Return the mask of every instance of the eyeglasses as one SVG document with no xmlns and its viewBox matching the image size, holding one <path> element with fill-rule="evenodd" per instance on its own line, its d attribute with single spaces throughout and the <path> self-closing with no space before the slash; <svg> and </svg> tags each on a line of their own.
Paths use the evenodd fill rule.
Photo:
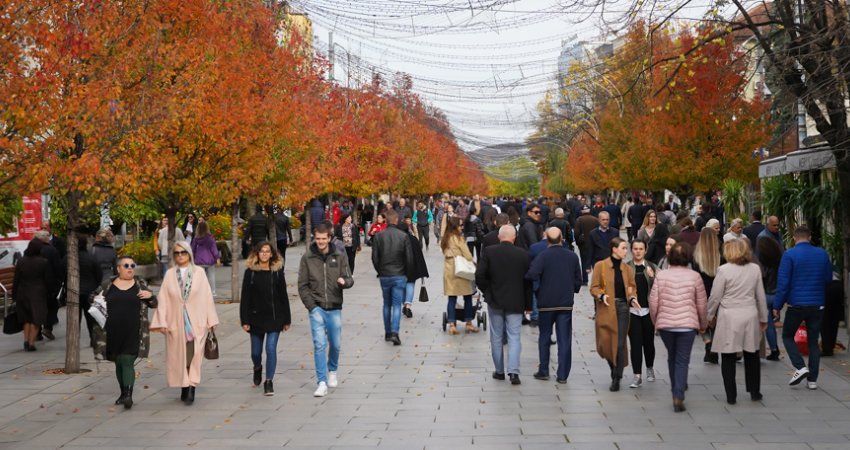
<svg viewBox="0 0 850 450">
<path fill-rule="evenodd" d="M 176 251 L 172 253 L 175 257 L 180 256 L 184 256 L 189 254 L 189 252 L 184 250 L 180 251 Z"/>
<path fill-rule="evenodd" d="M 539 215 L 541 212 L 538 210 L 534 211 L 531 211 L 532 214 Z"/>
<path fill-rule="evenodd" d="M 131 263 L 126 263 L 121 266 L 125 269 L 134 269 L 136 268 L 136 264 L 135 263 L 129 264 Z"/>
</svg>

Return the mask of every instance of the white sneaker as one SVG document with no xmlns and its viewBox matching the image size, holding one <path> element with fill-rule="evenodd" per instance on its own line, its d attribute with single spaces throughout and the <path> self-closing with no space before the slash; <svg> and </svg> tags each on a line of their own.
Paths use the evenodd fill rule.
<svg viewBox="0 0 850 450">
<path fill-rule="evenodd" d="M 633 380 L 631 384 L 628 386 L 631 388 L 637 388 L 642 384 L 642 380 L 640 376 L 639 375 L 635 375 Z"/>
<path fill-rule="evenodd" d="M 809 373 L 809 369 L 804 366 L 803 368 L 796 370 L 789 381 L 789 385 L 796 385 L 803 381 L 803 380 Z"/>
<path fill-rule="evenodd" d="M 817 383 L 815 382 L 807 382 L 807 388 L 810 390 L 814 390 L 818 389 Z"/>
<path fill-rule="evenodd" d="M 316 390 L 313 395 L 315 396 L 313 397 L 324 397 L 328 392 L 328 387 L 326 383 L 324 382 L 320 382 Z"/>
<path fill-rule="evenodd" d="M 338 386 L 338 382 L 337 373 L 334 371 L 330 371 L 328 374 L 328 379 L 327 386 L 331 388 L 335 388 Z"/>
<path fill-rule="evenodd" d="M 647 373 L 646 380 L 649 382 L 655 382 L 656 378 L 655 377 L 654 368 L 647 368 Z"/>
</svg>

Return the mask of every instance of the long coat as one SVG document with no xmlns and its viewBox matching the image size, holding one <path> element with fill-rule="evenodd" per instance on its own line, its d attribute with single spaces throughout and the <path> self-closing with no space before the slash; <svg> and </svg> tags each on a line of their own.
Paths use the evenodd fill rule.
<svg viewBox="0 0 850 450">
<path fill-rule="evenodd" d="M 471 262 L 473 261 L 473 257 L 464 241 L 460 238 L 456 236 L 447 237 L 443 237 L 449 239 L 444 255 L 444 274 L 443 278 L 444 288 L 444 292 L 446 296 L 459 296 L 472 295 L 474 292 L 471 281 L 455 276 L 455 271 L 454 256 L 462 256 Z"/>
<path fill-rule="evenodd" d="M 152 295 L 152 297 L 146 300 L 142 300 L 140 309 L 139 328 L 139 349 L 138 358 L 143 359 L 149 357 L 150 340 L 149 329 L 150 325 L 149 314 L 149 308 L 157 308 L 158 302 L 156 295 Z M 95 360 L 101 360 L 107 359 L 106 349 L 108 336 L 106 332 L 99 324 L 95 323 L 93 327 L 93 332 L 95 336 L 95 345 L 93 349 Z M 109 290 L 114 286 L 113 282 L 118 276 L 109 276 L 102 282 L 100 287 L 91 293 L 89 304 L 91 304 L 93 298 L 100 294 L 107 295 Z M 134 280 L 140 291 L 151 291 L 144 279 L 136 276 Z"/>
<path fill-rule="evenodd" d="M 610 257 L 596 263 L 593 270 L 590 290 L 593 297 L 597 300 L 596 307 L 596 321 L 595 325 L 597 350 L 600 356 L 613 364 L 617 363 L 618 345 L 618 324 L 615 303 L 615 278 L 613 262 Z M 620 265 L 626 290 L 627 300 L 636 296 L 636 287 L 634 270 L 624 262 Z M 608 306 L 598 300 L 603 293 L 607 296 Z M 629 358 L 625 358 L 627 366 Z"/>
<path fill-rule="evenodd" d="M 12 296 L 17 305 L 19 323 L 32 323 L 36 325 L 42 325 L 46 323 L 50 291 L 50 287 L 54 282 L 54 275 L 47 259 L 40 256 L 24 256 L 15 267 Z"/>
<path fill-rule="evenodd" d="M 172 387 L 197 386 L 200 382 L 205 340 L 209 328 L 219 324 L 211 290 L 203 267 L 192 265 L 193 281 L 188 301 L 186 305 L 194 336 L 194 355 L 188 371 L 186 369 L 186 339 L 184 328 L 183 302 L 180 288 L 176 273 L 177 268 L 172 268 L 167 271 L 158 295 L 159 303 L 151 323 L 151 330 L 165 329 L 166 346 L 166 374 L 168 385 Z"/>
<path fill-rule="evenodd" d="M 728 263 L 719 268 L 712 287 L 708 307 L 708 319 L 718 318 L 710 350 L 718 353 L 757 352 L 760 346 L 762 332 L 759 327 L 760 322 L 765 323 L 768 319 L 768 312 L 760 267 L 754 263 L 749 263 L 744 266 Z"/>
</svg>

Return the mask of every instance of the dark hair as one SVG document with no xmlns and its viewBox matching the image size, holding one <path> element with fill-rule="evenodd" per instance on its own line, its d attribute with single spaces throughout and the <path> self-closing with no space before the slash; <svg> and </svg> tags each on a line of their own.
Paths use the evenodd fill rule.
<svg viewBox="0 0 850 450">
<path fill-rule="evenodd" d="M 350 213 L 344 213 L 341 217 L 339 222 L 340 224 L 344 224 L 348 218 L 352 216 Z"/>
<path fill-rule="evenodd" d="M 778 268 L 780 264 L 782 255 L 782 249 L 779 243 L 775 239 L 766 237 L 757 239 L 756 248 L 759 262 L 763 267 L 772 268 Z"/>
<path fill-rule="evenodd" d="M 118 256 L 116 260 L 116 267 L 119 267 L 122 261 L 127 260 L 127 259 L 135 261 L 135 259 L 130 255 L 120 255 L 122 256 Z"/>
<path fill-rule="evenodd" d="M 272 254 L 269 260 L 270 267 L 276 264 L 281 259 L 279 254 L 275 246 L 268 241 L 263 240 L 259 242 L 254 246 L 249 255 L 247 259 L 247 262 L 249 266 L 253 265 L 260 261 L 258 255 L 263 247 L 268 246 Z"/>
<path fill-rule="evenodd" d="M 676 266 L 685 267 L 692 262 L 693 248 L 688 242 L 678 242 L 673 245 L 667 258 L 667 261 L 670 266 Z"/>
<path fill-rule="evenodd" d="M 612 250 L 618 247 L 621 243 L 626 242 L 626 241 L 618 237 L 613 237 L 609 243 L 609 248 Z"/>
<path fill-rule="evenodd" d="M 386 219 L 389 224 L 397 224 L 399 219 L 399 214 L 393 209 L 388 209 L 385 215 Z"/>
<path fill-rule="evenodd" d="M 793 234 L 795 238 L 810 238 L 811 236 L 811 232 L 809 228 L 805 225 L 799 225 L 795 230 Z"/>
<path fill-rule="evenodd" d="M 536 208 L 540 209 L 540 206 L 536 203 L 529 203 L 527 206 L 526 211 L 526 215 L 536 207 Z"/>
<path fill-rule="evenodd" d="M 36 238 L 29 241 L 28 245 L 24 252 L 24 256 L 40 256 L 42 247 L 45 245 L 42 241 Z"/>
<path fill-rule="evenodd" d="M 509 223 L 510 220 L 508 214 L 502 213 L 500 213 L 495 216 L 495 223 L 497 227 L 500 227 Z"/>
<path fill-rule="evenodd" d="M 328 226 L 328 224 L 323 222 L 324 223 L 321 223 L 315 228 L 313 233 L 314 235 L 320 233 L 324 234 L 328 234 L 330 238 L 331 231 L 331 227 Z"/>
<path fill-rule="evenodd" d="M 762 214 L 761 210 L 757 209 L 755 210 L 754 210 L 752 214 L 752 218 L 757 221 L 761 221 L 762 219 Z"/>
<path fill-rule="evenodd" d="M 680 220 L 679 219 L 678 225 L 683 228 L 690 227 L 694 226 L 693 222 L 690 217 L 685 217 Z"/>
<path fill-rule="evenodd" d="M 462 238 L 463 235 L 461 229 L 462 222 L 460 218 L 456 216 L 448 218 L 445 232 L 442 238 L 440 243 L 442 251 L 445 252 L 448 246 L 449 241 L 451 240 L 450 237 L 455 236 Z"/>
<path fill-rule="evenodd" d="M 631 243 L 632 248 L 637 242 L 637 244 L 641 244 L 644 246 L 644 250 L 648 249 L 648 245 L 646 241 L 638 238 L 639 239 L 634 239 Z"/>
<path fill-rule="evenodd" d="M 77 239 L 77 250 L 83 252 L 87 251 L 87 243 L 88 245 L 87 237 L 86 235 L 78 234 Z"/>
</svg>

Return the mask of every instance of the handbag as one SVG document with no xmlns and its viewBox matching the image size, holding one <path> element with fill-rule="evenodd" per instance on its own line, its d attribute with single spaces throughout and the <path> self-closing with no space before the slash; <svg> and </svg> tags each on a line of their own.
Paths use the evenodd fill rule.
<svg viewBox="0 0 850 450">
<path fill-rule="evenodd" d="M 93 297 L 92 304 L 87 311 L 90 316 L 95 319 L 95 320 L 101 328 L 104 328 L 107 318 L 107 307 L 104 296 L 103 297 L 102 293 Z"/>
<path fill-rule="evenodd" d="M 419 302 L 428 302 L 429 298 L 427 290 L 425 286 L 424 285 L 420 287 L 419 298 Z"/>
<path fill-rule="evenodd" d="M 210 330 L 207 334 L 204 349 L 204 358 L 211 360 L 215 360 L 219 358 L 219 348 L 217 339 L 215 335 L 214 331 Z"/>
<path fill-rule="evenodd" d="M 468 260 L 462 256 L 460 255 L 454 257 L 454 274 L 456 277 L 468 280 L 474 280 L 475 276 L 475 267 L 474 263 Z"/>
<path fill-rule="evenodd" d="M 19 322 L 16 310 L 16 306 L 13 304 L 9 306 L 9 310 L 4 319 L 3 328 L 3 333 L 9 335 L 15 334 L 19 333 L 23 331 L 23 325 Z"/>
<path fill-rule="evenodd" d="M 800 324 L 800 325 L 794 336 L 794 341 L 798 349 L 803 356 L 808 356 L 809 353 L 808 344 L 807 328 L 805 322 Z"/>
</svg>

